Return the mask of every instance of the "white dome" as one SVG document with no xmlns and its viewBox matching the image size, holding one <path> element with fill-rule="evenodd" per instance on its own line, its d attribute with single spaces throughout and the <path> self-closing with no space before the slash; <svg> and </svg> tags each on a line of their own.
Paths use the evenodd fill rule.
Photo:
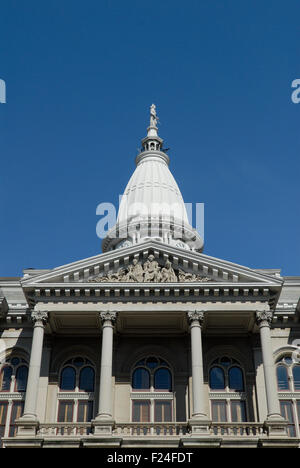
<svg viewBox="0 0 300 468">
<path fill-rule="evenodd" d="M 175 180 L 168 167 L 168 160 L 165 153 L 155 152 L 155 154 L 141 153 L 138 158 L 137 166 L 126 187 L 120 206 L 118 217 L 118 222 L 121 223 L 133 217 L 139 217 L 143 218 L 146 216 L 153 218 L 172 218 L 180 223 L 188 224 L 188 219 L 186 210 L 181 193 Z"/>
<path fill-rule="evenodd" d="M 143 149 L 136 159 L 136 168 L 127 185 L 121 201 L 116 226 L 108 232 L 102 243 L 102 250 L 106 251 L 131 245 L 153 239 L 180 247 L 201 251 L 204 242 L 196 231 L 189 223 L 186 208 L 181 193 L 175 180 L 169 169 L 169 156 L 163 152 L 162 145 L 163 141 L 157 134 L 157 118 L 154 105 L 152 105 L 150 122 L 147 137 L 142 140 Z"/>
</svg>

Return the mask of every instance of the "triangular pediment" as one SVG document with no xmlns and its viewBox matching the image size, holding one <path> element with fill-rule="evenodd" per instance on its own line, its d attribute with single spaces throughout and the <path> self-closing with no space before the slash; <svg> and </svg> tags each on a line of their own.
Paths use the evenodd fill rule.
<svg viewBox="0 0 300 468">
<path fill-rule="evenodd" d="M 181 283 L 197 285 L 219 285 L 225 287 L 230 285 L 280 287 L 283 281 L 277 273 L 267 274 L 265 270 L 263 272 L 199 253 L 154 241 L 150 241 L 129 247 L 101 254 L 42 272 L 33 270 L 30 274 L 25 275 L 21 282 L 23 287 L 54 287 L 58 285 L 86 285 L 91 288 L 117 283 L 136 283 L 136 285 L 143 283 Z"/>
</svg>

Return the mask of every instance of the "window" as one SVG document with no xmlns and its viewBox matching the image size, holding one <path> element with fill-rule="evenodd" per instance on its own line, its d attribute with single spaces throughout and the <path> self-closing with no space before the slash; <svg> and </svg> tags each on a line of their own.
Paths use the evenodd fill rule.
<svg viewBox="0 0 300 468">
<path fill-rule="evenodd" d="M 288 422 L 288 434 L 292 437 L 300 437 L 300 366 L 298 362 L 294 360 L 292 354 L 288 355 L 282 356 L 276 360 L 276 368 L 278 392 L 280 402 L 281 414 Z"/>
<path fill-rule="evenodd" d="M 172 372 L 167 362 L 160 358 L 155 356 L 149 356 L 149 357 L 139 360 L 134 367 L 132 373 L 132 392 L 131 396 L 132 400 L 132 422 L 169 422 L 173 420 L 173 402 L 174 398 L 172 386 Z"/>
<path fill-rule="evenodd" d="M 60 373 L 58 399 L 57 418 L 58 422 L 89 422 L 93 418 L 94 406 L 95 369 L 93 364 L 88 359 L 78 356 L 67 361 L 63 366 Z"/>
<path fill-rule="evenodd" d="M 5 433 L 5 428 L 7 415 L 8 403 L 7 401 L 1 401 L 0 404 L 0 448 L 1 446 L 1 439 L 4 437 Z"/>
<path fill-rule="evenodd" d="M 0 392 L 1 396 L 0 405 L 0 447 L 1 445 L 1 439 L 4 437 L 13 436 L 16 431 L 15 422 L 23 413 L 25 394 L 27 383 L 28 369 L 28 365 L 26 360 L 18 356 L 13 355 L 8 357 L 0 370 Z"/>
<path fill-rule="evenodd" d="M 293 405 L 291 401 L 281 401 L 280 404 L 281 414 L 288 422 L 288 433 L 290 437 L 294 437 L 296 436 L 294 418 Z"/>
<path fill-rule="evenodd" d="M 244 374 L 240 364 L 236 360 L 226 356 L 216 359 L 211 365 L 209 372 L 209 379 L 211 406 L 211 417 L 214 422 L 242 422 L 247 421 L 246 412 L 246 397 L 244 393 L 245 391 Z M 220 392 L 224 393 L 224 398 L 220 399 Z"/>
</svg>

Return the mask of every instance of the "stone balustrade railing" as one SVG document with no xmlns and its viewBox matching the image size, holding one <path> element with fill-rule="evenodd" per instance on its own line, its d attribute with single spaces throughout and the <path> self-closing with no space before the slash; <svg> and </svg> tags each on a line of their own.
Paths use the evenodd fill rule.
<svg viewBox="0 0 300 468">
<path fill-rule="evenodd" d="M 114 427 L 113 435 L 120 436 L 160 436 L 164 437 L 173 436 L 182 436 L 188 433 L 187 423 L 178 423 L 174 422 L 166 423 L 134 423 L 130 423 L 116 424 L 115 429 Z"/>
<path fill-rule="evenodd" d="M 180 437 L 189 435 L 189 429 L 187 423 L 178 423 L 174 422 L 166 423 L 138 423 L 117 423 L 113 429 L 112 436 L 123 437 L 137 436 L 172 437 Z M 264 427 L 262 423 L 241 422 L 235 423 L 211 423 L 210 432 L 210 436 L 227 437 L 260 437 L 265 436 Z M 42 437 L 83 437 L 92 434 L 92 424 L 88 422 L 86 423 L 54 423 L 40 424 L 37 436 Z"/>
<path fill-rule="evenodd" d="M 91 432 L 91 423 L 72 423 L 66 422 L 68 423 L 54 423 L 40 424 L 38 432 L 38 436 L 44 436 L 49 437 L 53 436 L 57 437 L 61 436 L 66 437 L 70 436 L 77 437 L 89 435 Z"/>
<path fill-rule="evenodd" d="M 242 422 L 232 423 L 223 423 L 217 422 L 219 423 L 212 423 L 210 427 L 210 431 L 211 435 L 219 436 L 224 437 L 228 436 L 235 437 L 246 437 L 250 436 L 255 437 L 261 437 L 265 434 L 264 429 L 264 425 L 261 423 Z"/>
</svg>

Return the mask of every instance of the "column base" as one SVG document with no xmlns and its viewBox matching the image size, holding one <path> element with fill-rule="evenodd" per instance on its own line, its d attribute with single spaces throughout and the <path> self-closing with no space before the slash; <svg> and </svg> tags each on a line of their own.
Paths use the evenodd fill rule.
<svg viewBox="0 0 300 468">
<path fill-rule="evenodd" d="M 104 436 L 111 435 L 115 425 L 115 421 L 111 418 L 106 418 L 104 418 L 100 416 L 93 420 L 92 419 L 93 434 L 96 436 Z"/>
<path fill-rule="evenodd" d="M 16 437 L 35 437 L 39 426 L 39 422 L 36 417 L 26 416 L 22 416 L 22 417 L 18 419 L 15 423 L 17 427 L 17 432 Z"/>
<path fill-rule="evenodd" d="M 279 415 L 277 417 L 273 414 L 273 416 L 268 417 L 264 423 L 264 427 L 266 430 L 269 437 L 288 437 L 287 427 L 289 423 L 285 420 Z"/>
<path fill-rule="evenodd" d="M 199 435 L 197 436 L 206 435 L 210 435 L 210 431 L 211 421 L 204 417 L 194 417 L 188 421 L 188 425 L 191 430 L 192 435 Z"/>
</svg>

